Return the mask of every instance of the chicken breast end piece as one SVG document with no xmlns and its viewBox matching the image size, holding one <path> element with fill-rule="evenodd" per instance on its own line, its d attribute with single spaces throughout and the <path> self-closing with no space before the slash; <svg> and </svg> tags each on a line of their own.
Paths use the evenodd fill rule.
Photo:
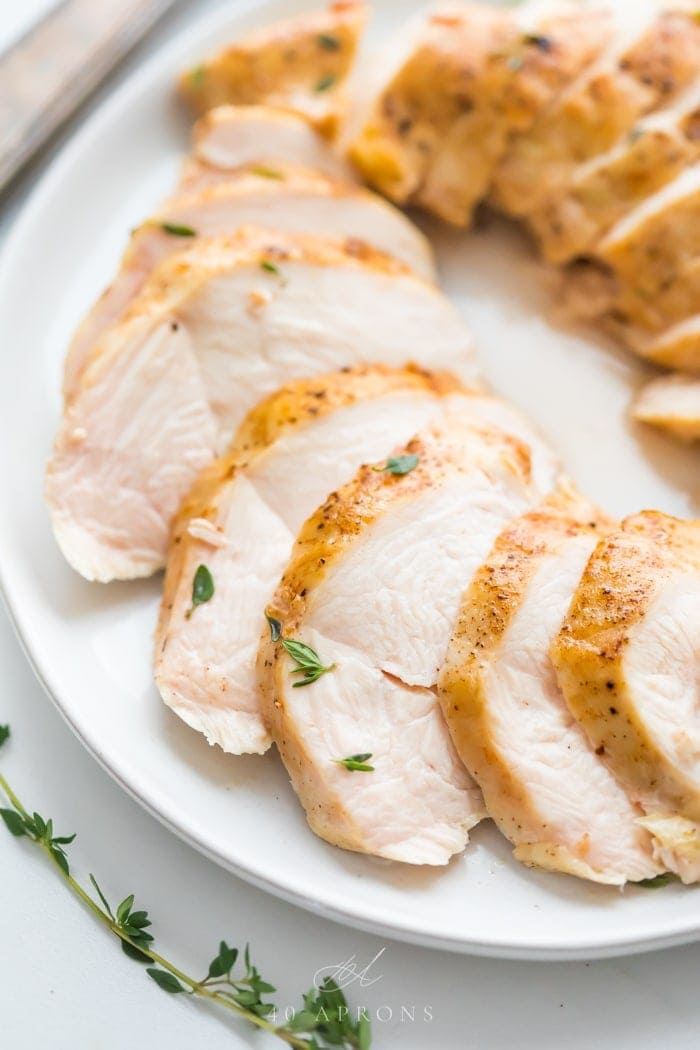
<svg viewBox="0 0 700 1050">
<path fill-rule="evenodd" d="M 282 108 L 262 105 L 223 105 L 210 110 L 195 123 L 192 134 L 192 152 L 185 162 L 180 178 L 179 191 L 193 191 L 230 179 L 232 172 L 247 169 L 271 179 L 283 180 L 285 167 L 312 169 L 324 175 L 350 182 L 356 179 L 351 167 L 335 152 L 305 117 Z"/>
<path fill-rule="evenodd" d="M 602 540 L 592 555 L 551 652 L 560 686 L 571 710 L 611 769 L 645 811 L 644 823 L 655 838 L 659 859 L 688 883 L 700 879 L 700 731 L 698 725 L 700 678 L 700 522 L 674 519 L 659 512 L 649 511 L 627 518 L 616 532 Z"/>
<path fill-rule="evenodd" d="M 636 398 L 633 409 L 633 415 L 636 420 L 657 427 L 686 442 L 700 440 L 700 376 L 677 375 L 662 376 L 649 382 Z"/>
<path fill-rule="evenodd" d="M 279 106 L 303 114 L 321 131 L 330 137 L 334 134 L 345 107 L 344 83 L 352 67 L 367 18 L 367 5 L 359 0 L 337 0 L 325 8 L 293 17 L 252 33 L 184 73 L 179 82 L 180 93 L 194 111 L 200 114 L 223 104 L 267 104 Z"/>
</svg>

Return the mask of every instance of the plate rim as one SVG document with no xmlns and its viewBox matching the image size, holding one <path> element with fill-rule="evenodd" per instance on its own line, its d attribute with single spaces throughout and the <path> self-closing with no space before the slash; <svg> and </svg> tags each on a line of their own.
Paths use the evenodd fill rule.
<svg viewBox="0 0 700 1050">
<path fill-rule="evenodd" d="M 444 936 L 396 918 L 390 922 L 384 921 L 373 904 L 362 911 L 326 897 L 315 899 L 248 863 L 239 863 L 214 849 L 192 830 L 185 828 L 159 808 L 157 802 L 138 789 L 106 755 L 85 727 L 71 714 L 71 703 L 51 681 L 51 674 L 32 644 L 30 633 L 8 576 L 5 537 L 0 529 L 0 595 L 25 656 L 47 696 L 80 743 L 123 790 L 166 828 L 217 865 L 260 889 L 323 918 L 401 941 L 434 949 L 494 958 L 545 961 L 612 958 L 675 946 L 700 940 L 700 919 L 678 919 L 671 924 L 666 920 L 657 931 L 600 938 L 600 934 L 567 942 L 524 943 L 499 937 L 465 939 L 462 935 Z M 108 92 L 83 124 L 73 130 L 28 195 L 5 238 L 0 258 L 0 293 L 11 278 L 14 262 L 31 233 L 33 214 L 50 198 L 75 160 L 99 131 L 101 124 L 129 108 L 132 98 L 141 94 L 151 82 L 159 80 L 164 70 L 190 54 L 219 28 L 266 7 L 275 0 L 239 0 L 235 9 L 225 8 L 194 18 L 154 50 L 141 66 L 130 71 L 123 82 Z"/>
</svg>

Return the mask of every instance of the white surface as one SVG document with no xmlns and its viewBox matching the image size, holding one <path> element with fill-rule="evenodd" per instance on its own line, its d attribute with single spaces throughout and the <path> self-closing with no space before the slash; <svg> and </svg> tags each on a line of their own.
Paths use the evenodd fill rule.
<svg viewBox="0 0 700 1050">
<path fill-rule="evenodd" d="M 39 690 L 4 622 L 0 626 L 0 661 L 4 684 L 0 720 L 13 723 L 15 742 L 3 752 L 0 763 L 29 803 L 52 812 L 63 829 L 81 831 L 73 851 L 81 871 L 95 869 L 115 895 L 133 889 L 156 916 L 163 946 L 182 962 L 205 961 L 220 934 L 240 941 L 250 936 L 261 964 L 275 978 L 289 972 L 279 1000 L 292 1002 L 317 968 L 355 953 L 364 965 L 385 942 L 331 924 L 273 900 L 230 877 L 177 841 L 125 797 L 80 748 Z M 696 1045 L 698 946 L 616 962 L 545 965 L 474 960 L 390 944 L 378 968 L 384 979 L 362 996 L 373 1008 L 387 1002 L 398 1016 L 401 1005 L 432 1006 L 433 1023 L 377 1023 L 375 1046 L 497 1048 L 596 1047 L 644 1050 L 669 1046 L 682 1049 Z M 96 929 L 34 855 L 4 834 L 0 835 L 0 904 L 3 916 L 0 986 L 3 1045 L 13 1050 L 46 1046 L 51 1050 L 144 1048 L 249 1045 L 233 1037 L 227 1022 L 191 1004 L 168 999 Z M 5 206 L 4 220 L 22 195 L 21 189 Z"/>
<path fill-rule="evenodd" d="M 627 893 L 528 870 L 512 861 L 507 843 L 488 824 L 477 828 L 470 848 L 442 871 L 390 865 L 328 847 L 310 834 L 276 755 L 232 760 L 191 732 L 160 704 L 152 681 L 151 643 L 161 580 L 97 588 L 84 582 L 64 564 L 51 535 L 43 500 L 42 474 L 59 410 L 59 379 L 65 347 L 78 318 L 111 274 L 127 232 L 172 185 L 189 127 L 172 98 L 174 72 L 214 43 L 304 5 L 307 0 L 252 0 L 189 32 L 140 71 L 76 137 L 43 182 L 6 247 L 0 279 L 0 327 L 9 335 L 0 364 L 0 419 L 11 439 L 0 446 L 0 482 L 13 510 L 0 521 L 0 567 L 4 587 L 37 668 L 75 730 L 117 779 L 172 828 L 234 871 L 321 914 L 345 917 L 352 924 L 425 943 L 508 956 L 590 956 L 690 938 L 700 929 L 700 895 L 675 884 L 656 897 L 631 887 Z M 653 505 L 681 515 L 691 508 L 697 476 L 696 451 L 667 444 L 659 467 L 625 422 L 626 399 L 640 372 L 629 360 L 546 324 L 543 279 L 521 238 L 496 223 L 475 235 L 432 231 L 446 285 L 461 305 L 481 347 L 485 370 L 498 390 L 517 401 L 551 436 L 576 480 L 608 509 L 622 513 Z M 380 21 L 387 31 L 407 14 L 404 0 L 382 0 Z"/>
</svg>

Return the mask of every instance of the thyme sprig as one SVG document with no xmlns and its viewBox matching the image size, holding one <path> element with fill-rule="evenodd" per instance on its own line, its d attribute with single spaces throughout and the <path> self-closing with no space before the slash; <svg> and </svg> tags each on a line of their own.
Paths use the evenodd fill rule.
<svg viewBox="0 0 700 1050">
<path fill-rule="evenodd" d="M 135 908 L 135 897 L 131 893 L 113 909 L 94 875 L 89 876 L 97 897 L 93 897 L 72 875 L 64 847 L 72 843 L 76 834 L 55 836 L 53 821 L 26 809 L 4 776 L 0 773 L 0 788 L 10 804 L 10 808 L 0 808 L 0 815 L 9 832 L 17 838 L 27 838 L 45 854 L 68 886 L 97 919 L 118 938 L 125 953 L 137 962 L 149 964 L 145 972 L 165 993 L 192 995 L 219 1005 L 298 1050 L 369 1050 L 371 1043 L 371 1025 L 365 1009 L 358 1011 L 356 1021 L 352 1016 L 343 992 L 332 979 L 326 979 L 320 987 L 313 989 L 303 996 L 303 1006 L 282 1026 L 275 1023 L 278 1008 L 265 998 L 277 989 L 263 978 L 250 959 L 249 946 L 245 947 L 241 960 L 239 951 L 222 940 L 205 976 L 199 979 L 192 977 L 157 952 L 153 947 L 154 937 L 147 931 L 152 924 L 147 911 Z M 0 726 L 0 747 L 10 736 L 9 726 Z M 234 973 L 238 961 L 242 961 L 241 973 Z"/>
</svg>

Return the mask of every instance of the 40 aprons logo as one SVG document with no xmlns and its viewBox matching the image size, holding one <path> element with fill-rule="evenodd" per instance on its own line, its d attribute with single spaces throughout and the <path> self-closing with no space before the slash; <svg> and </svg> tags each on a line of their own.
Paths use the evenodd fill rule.
<svg viewBox="0 0 700 1050">
<path fill-rule="evenodd" d="M 329 981 L 342 992 L 353 988 L 353 999 L 362 1004 L 361 990 L 369 989 L 383 980 L 384 976 L 378 965 L 387 951 L 387 947 L 382 947 L 371 960 L 363 965 L 354 954 L 339 962 L 321 967 L 314 974 L 314 985 L 317 990 L 328 986 Z M 430 1023 L 433 1019 L 432 1005 L 384 1000 L 370 1005 L 345 1005 L 338 1007 L 341 1015 L 337 1020 L 350 1020 L 357 1024 L 363 1019 L 373 1023 Z M 284 1009 L 284 1020 L 288 1023 L 293 1021 L 296 1012 L 291 1006 Z M 322 1006 L 317 1015 L 317 1021 L 327 1021 L 331 1019 Z M 376 991 L 371 995 L 374 1000 L 378 999 Z"/>
</svg>

